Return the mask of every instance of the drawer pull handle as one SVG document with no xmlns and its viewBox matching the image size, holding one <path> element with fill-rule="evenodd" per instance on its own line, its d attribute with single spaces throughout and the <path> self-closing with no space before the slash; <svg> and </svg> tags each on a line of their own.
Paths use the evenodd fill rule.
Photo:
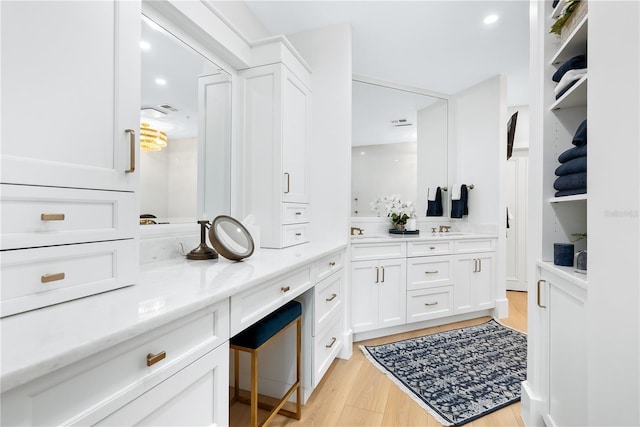
<svg viewBox="0 0 640 427">
<path fill-rule="evenodd" d="M 334 293 L 330 296 L 332 297 L 326 298 L 327 303 L 328 302 L 330 302 L 334 300 L 337 296 L 338 295 Z"/>
<path fill-rule="evenodd" d="M 284 293 L 288 292 L 290 290 L 290 286 L 285 286 L 287 287 L 281 287 L 281 291 Z"/>
<path fill-rule="evenodd" d="M 295 212 L 295 215 L 298 216 L 302 215 L 302 212 Z"/>
<path fill-rule="evenodd" d="M 430 246 L 430 250 L 434 250 L 437 248 L 434 246 Z"/>
<path fill-rule="evenodd" d="M 335 338 L 337 337 L 332 337 L 332 339 L 330 343 L 330 344 L 324 346 L 327 348 L 331 348 L 335 343 L 337 339 Z"/>
<path fill-rule="evenodd" d="M 41 283 L 47 283 L 55 281 L 62 280 L 65 278 L 65 274 L 66 273 L 62 272 L 61 273 L 49 274 L 45 274 L 41 276 Z"/>
<path fill-rule="evenodd" d="M 546 281 L 541 279 L 542 280 L 538 280 L 537 285 L 537 305 L 541 308 L 546 308 L 546 306 L 541 304 L 541 293 L 540 291 L 541 287 L 541 283 L 544 282 L 546 283 Z"/>
<path fill-rule="evenodd" d="M 125 170 L 125 173 L 131 173 L 135 172 L 135 166 L 136 162 L 135 153 L 136 144 L 135 139 L 135 131 L 132 129 L 125 129 L 125 132 L 129 134 L 130 140 L 130 165 L 129 169 Z"/>
<path fill-rule="evenodd" d="M 333 267 L 337 264 L 334 262 L 330 262 L 329 265 L 331 267 Z"/>
<path fill-rule="evenodd" d="M 60 221 L 65 220 L 65 214 L 61 213 L 42 213 L 41 216 L 41 220 L 44 221 Z"/>
<path fill-rule="evenodd" d="M 167 352 L 163 351 L 159 353 L 154 355 L 155 354 L 149 353 L 147 356 L 147 366 L 149 367 L 166 358 L 166 353 Z"/>
<path fill-rule="evenodd" d="M 436 270 L 434 271 L 425 271 L 425 274 L 436 274 L 440 271 Z"/>
<path fill-rule="evenodd" d="M 436 302 L 429 303 L 425 303 L 425 306 L 434 306 L 438 305 L 438 304 L 437 300 Z"/>
<path fill-rule="evenodd" d="M 300 236 L 303 234 L 301 232 L 297 232 L 296 234 L 295 232 L 295 236 L 299 237 Z"/>
</svg>

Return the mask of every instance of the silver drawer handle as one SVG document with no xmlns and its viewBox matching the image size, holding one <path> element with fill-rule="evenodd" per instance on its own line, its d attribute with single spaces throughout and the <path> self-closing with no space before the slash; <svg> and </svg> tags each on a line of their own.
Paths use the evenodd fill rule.
<svg viewBox="0 0 640 427">
<path fill-rule="evenodd" d="M 45 274 L 41 276 L 41 283 L 47 283 L 55 281 L 63 280 L 65 278 L 65 274 L 64 272 L 60 272 L 60 273 L 49 274 Z"/>
<path fill-rule="evenodd" d="M 430 250 L 434 250 L 437 248 L 434 246 L 430 246 Z"/>
<path fill-rule="evenodd" d="M 334 262 L 329 262 L 329 266 L 332 267 L 333 267 L 337 264 Z"/>
<path fill-rule="evenodd" d="M 328 348 L 331 348 L 335 343 L 337 339 L 335 338 L 337 337 L 332 337 L 332 339 L 330 343 L 331 344 L 329 344 L 324 347 Z"/>
<path fill-rule="evenodd" d="M 434 271 L 425 271 L 425 274 L 436 274 L 440 271 L 436 270 Z"/>
<path fill-rule="evenodd" d="M 437 300 L 436 302 L 430 303 L 425 303 L 425 306 L 433 306 L 438 305 L 438 304 Z"/>
<path fill-rule="evenodd" d="M 167 352 L 163 351 L 159 353 L 154 355 L 155 354 L 149 353 L 147 356 L 147 366 L 149 367 L 162 360 L 166 358 L 166 353 Z"/>
<path fill-rule="evenodd" d="M 302 215 L 302 212 L 295 212 L 295 215 L 298 216 Z"/>
<path fill-rule="evenodd" d="M 328 302 L 330 302 L 334 300 L 337 296 L 337 294 L 333 293 L 331 296 L 331 297 L 324 299 Z"/>
<path fill-rule="evenodd" d="M 65 220 L 65 214 L 61 213 L 42 213 L 41 216 L 41 220 L 44 221 L 60 221 Z"/>
<path fill-rule="evenodd" d="M 295 236 L 299 237 L 300 235 L 301 237 L 302 233 L 298 232 L 294 234 L 296 235 Z"/>
<path fill-rule="evenodd" d="M 285 286 L 287 287 L 281 287 L 281 291 L 284 293 L 288 292 L 290 290 L 290 286 Z"/>
</svg>

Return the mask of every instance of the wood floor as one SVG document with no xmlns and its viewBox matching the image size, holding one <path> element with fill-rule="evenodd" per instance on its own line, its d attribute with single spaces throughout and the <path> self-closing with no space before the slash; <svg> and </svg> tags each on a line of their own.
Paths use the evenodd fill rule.
<svg viewBox="0 0 640 427">
<path fill-rule="evenodd" d="M 438 422 L 396 386 L 380 371 L 365 359 L 358 346 L 363 344 L 374 345 L 482 323 L 490 318 L 477 319 L 354 343 L 353 356 L 348 360 L 336 359 L 321 382 L 303 407 L 302 419 L 298 421 L 278 415 L 269 426 L 312 426 L 319 427 L 342 426 L 441 426 Z M 500 426 L 524 426 L 520 416 L 520 401 L 467 424 L 469 427 Z M 523 292 L 509 292 L 506 293 L 509 300 L 509 317 L 500 321 L 504 324 L 524 332 L 527 332 L 527 294 Z M 247 405 L 236 403 L 230 409 L 230 425 L 235 426 L 249 425 L 249 411 Z M 263 418 L 267 411 L 260 411 Z"/>
</svg>

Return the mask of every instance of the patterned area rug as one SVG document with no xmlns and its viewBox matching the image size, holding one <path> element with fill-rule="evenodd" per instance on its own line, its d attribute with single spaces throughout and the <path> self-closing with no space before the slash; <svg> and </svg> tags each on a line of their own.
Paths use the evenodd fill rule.
<svg viewBox="0 0 640 427">
<path fill-rule="evenodd" d="M 461 425 L 520 400 L 521 384 L 526 378 L 527 339 L 525 334 L 491 320 L 483 324 L 377 346 L 360 346 L 365 356 L 443 425 Z"/>
</svg>

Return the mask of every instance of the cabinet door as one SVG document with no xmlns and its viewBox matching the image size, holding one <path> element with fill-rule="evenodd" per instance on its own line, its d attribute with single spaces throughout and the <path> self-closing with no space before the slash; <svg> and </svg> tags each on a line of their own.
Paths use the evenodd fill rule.
<svg viewBox="0 0 640 427">
<path fill-rule="evenodd" d="M 309 203 L 308 153 L 308 141 L 310 130 L 310 92 L 287 68 L 283 67 L 282 94 L 283 103 L 282 108 L 283 117 L 282 144 L 283 171 L 285 180 L 283 201 L 288 202 Z"/>
<path fill-rule="evenodd" d="M 378 261 L 361 261 L 352 263 L 351 275 L 352 301 L 351 305 L 352 313 L 352 325 L 354 333 L 376 329 L 378 325 L 378 285 L 380 281 L 380 272 L 378 266 Z"/>
<path fill-rule="evenodd" d="M 379 301 L 378 306 L 378 328 L 381 328 L 405 324 L 406 318 L 406 259 L 392 259 L 390 260 L 384 260 L 379 262 L 380 276 L 380 281 L 378 284 Z"/>
<path fill-rule="evenodd" d="M 478 310 L 494 308 L 495 305 L 494 290 L 494 261 L 495 257 L 494 254 L 479 254 L 475 257 L 476 261 L 476 271 L 471 274 L 474 299 L 474 307 Z"/>
<path fill-rule="evenodd" d="M 138 135 L 140 99 L 140 3 L 113 1 L 91 2 L 28 2 L 1 2 L 1 69 L 2 83 L 1 115 L 2 129 L 1 182 L 6 183 L 134 191 L 138 174 L 124 172 L 132 167 L 138 147 L 126 129 L 134 130 Z"/>
<path fill-rule="evenodd" d="M 117 426 L 128 425 L 155 426 L 205 426 L 228 425 L 228 387 L 229 351 L 228 343 L 225 343 L 121 408 L 96 424 L 100 426 L 113 425 Z"/>
<path fill-rule="evenodd" d="M 471 311 L 489 309 L 495 307 L 494 288 L 495 276 L 494 269 L 495 257 L 494 253 L 486 253 L 484 254 L 478 254 L 460 255 L 456 256 L 456 262 L 454 294 L 455 309 L 457 313 L 463 313 Z"/>
<path fill-rule="evenodd" d="M 454 305 L 456 314 L 469 312 L 473 310 L 473 301 L 472 278 L 471 276 L 477 268 L 475 258 L 471 255 L 455 256 L 455 268 L 454 291 Z"/>
</svg>

